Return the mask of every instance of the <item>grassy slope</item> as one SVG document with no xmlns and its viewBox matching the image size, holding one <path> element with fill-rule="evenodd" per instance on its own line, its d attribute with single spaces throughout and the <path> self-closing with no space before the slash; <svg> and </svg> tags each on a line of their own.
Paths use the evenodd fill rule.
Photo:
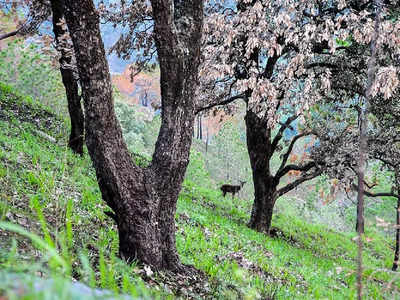
<svg viewBox="0 0 400 300">
<path fill-rule="evenodd" d="M 89 285 L 148 298 L 172 298 L 171 292 L 186 297 L 231 299 L 240 298 L 252 299 L 265 298 L 273 293 L 277 299 L 347 299 L 355 297 L 355 268 L 356 246 L 352 239 L 354 235 L 334 232 L 322 226 L 308 224 L 294 216 L 276 215 L 272 225 L 277 228 L 274 238 L 250 230 L 246 225 L 251 205 L 250 201 L 224 199 L 218 191 L 196 185 L 187 179 L 178 202 L 177 219 L 177 242 L 178 250 L 184 263 L 191 264 L 209 274 L 209 282 L 198 282 L 185 279 L 169 280 L 167 274 L 154 274 L 137 266 L 128 267 L 116 258 L 118 243 L 115 225 L 102 213 L 106 208 L 101 199 L 89 157 L 77 158 L 66 147 L 67 123 L 30 99 L 16 95 L 8 86 L 0 85 L 0 220 L 17 224 L 39 235 L 50 247 L 54 246 L 67 266 L 63 269 L 54 258 L 49 258 L 45 251 L 27 238 L 0 229 L 0 258 L 1 272 L 21 272 L 55 278 L 62 276 L 66 278 L 74 277 Z M 387 299 L 400 298 L 397 292 L 400 280 L 386 269 L 391 267 L 392 251 L 383 238 L 377 235 L 367 234 L 373 240 L 366 245 L 364 254 L 366 293 L 369 299 Z M 9 288 L 4 283 L 0 283 L 0 294 Z M 31 295 L 31 299 L 39 299 L 39 295 Z"/>
</svg>

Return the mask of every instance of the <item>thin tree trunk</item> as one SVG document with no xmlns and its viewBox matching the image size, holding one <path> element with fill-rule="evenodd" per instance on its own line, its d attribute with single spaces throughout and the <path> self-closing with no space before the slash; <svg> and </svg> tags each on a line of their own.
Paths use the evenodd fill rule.
<svg viewBox="0 0 400 300">
<path fill-rule="evenodd" d="M 360 129 L 359 148 L 358 175 L 358 187 L 357 206 L 357 210 L 356 231 L 360 234 L 364 234 L 364 181 L 366 161 L 367 144 L 366 129 L 367 124 L 366 115 L 365 109 L 361 109 L 364 111 L 360 113 L 359 119 L 360 121 Z"/>
<path fill-rule="evenodd" d="M 75 1 L 67 0 L 66 18 L 73 42 L 83 91 L 86 117 L 86 143 L 95 168 L 99 185 L 103 198 L 113 211 L 111 215 L 118 225 L 120 254 L 127 261 L 138 260 L 157 269 L 181 270 L 182 266 L 179 261 L 175 243 L 175 216 L 177 199 L 188 162 L 194 122 L 194 93 L 197 82 L 203 15 L 203 1 L 183 1 L 175 3 L 165 0 L 151 0 L 155 25 L 154 32 L 161 73 L 160 79 L 162 101 L 161 126 L 151 166 L 145 169 L 135 166 L 123 138 L 121 129 L 115 115 L 112 96 L 111 80 L 99 27 L 99 19 L 92 0 Z M 188 22 L 181 22 L 183 17 Z M 183 25 L 190 24 L 189 28 Z"/>
<path fill-rule="evenodd" d="M 202 118 L 200 114 L 199 116 L 199 126 L 200 140 L 202 140 L 203 136 L 202 122 Z"/>
<path fill-rule="evenodd" d="M 398 189 L 397 205 L 396 214 L 396 242 L 394 256 L 394 260 L 392 268 L 393 271 L 397 271 L 398 266 L 399 262 L 400 246 L 400 186 Z"/>
<path fill-rule="evenodd" d="M 198 116 L 197 119 L 197 137 L 195 138 L 200 139 L 200 116 Z"/>
<path fill-rule="evenodd" d="M 371 95 L 371 91 L 375 76 L 377 46 L 376 45 L 379 34 L 380 12 L 380 0 L 376 0 L 377 10 L 375 21 L 374 35 L 372 39 L 370 48 L 371 50 L 371 57 L 368 66 L 368 78 L 366 90 L 365 105 L 361 109 L 359 120 L 360 133 L 359 144 L 358 180 L 358 187 L 357 220 L 356 228 L 358 235 L 358 244 L 357 291 L 357 296 L 359 300 L 361 300 L 363 296 L 362 290 L 363 290 L 362 282 L 363 264 L 363 259 L 362 255 L 363 247 L 363 243 L 362 239 L 364 232 L 364 178 L 368 148 L 367 141 L 368 137 L 367 136 L 369 104 Z"/>
<path fill-rule="evenodd" d="M 206 126 L 206 153 L 208 153 L 209 136 L 209 128 L 210 127 Z"/>
<path fill-rule="evenodd" d="M 81 98 L 79 94 L 78 84 L 71 70 L 60 67 L 60 71 L 62 76 L 62 80 L 66 90 L 67 97 L 68 103 L 68 107 L 71 123 L 71 129 L 68 146 L 74 152 L 79 155 L 83 155 L 84 135 L 84 116 L 82 107 L 81 102 Z"/>
<path fill-rule="evenodd" d="M 61 23 L 64 16 L 64 0 L 52 0 L 51 5 L 53 17 L 53 30 L 58 49 L 60 53 L 60 60 L 59 58 L 61 76 L 65 88 L 71 124 L 71 130 L 69 140 L 69 148 L 74 152 L 80 155 L 83 155 L 84 134 L 84 116 L 82 108 L 81 101 L 79 94 L 78 82 L 74 77 L 73 71 L 69 68 L 65 67 L 67 65 L 71 65 L 72 58 L 70 53 L 67 53 L 68 49 L 65 49 L 63 45 L 67 43 L 67 41 L 63 41 L 67 35 L 67 31 L 63 27 Z"/>
<path fill-rule="evenodd" d="M 392 268 L 393 271 L 397 271 L 399 262 L 400 250 L 400 170 L 396 169 L 395 172 L 395 185 L 397 194 L 397 198 L 396 219 L 396 242 L 394 256 L 394 260 Z"/>
</svg>

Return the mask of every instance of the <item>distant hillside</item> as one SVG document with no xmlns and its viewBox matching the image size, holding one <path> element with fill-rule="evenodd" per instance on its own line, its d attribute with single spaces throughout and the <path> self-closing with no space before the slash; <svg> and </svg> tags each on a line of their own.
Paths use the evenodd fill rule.
<svg viewBox="0 0 400 300">
<path fill-rule="evenodd" d="M 115 86 L 126 98 L 130 104 L 135 104 L 151 108 L 156 112 L 160 107 L 160 101 L 161 95 L 159 81 L 159 71 L 157 70 L 152 73 L 141 73 L 135 76 L 132 81 L 130 68 L 129 66 L 120 74 L 112 74 L 112 81 Z M 211 139 L 214 135 L 218 133 L 223 123 L 232 118 L 221 111 L 215 114 L 205 115 L 201 116 L 202 136 L 202 140 L 206 141 L 207 137 Z M 199 126 L 199 121 L 197 120 L 195 127 L 195 133 L 197 130 L 197 126 Z"/>
<path fill-rule="evenodd" d="M 129 103 L 134 104 L 139 104 L 145 106 L 149 106 L 153 102 L 158 103 L 161 96 L 159 82 L 159 72 L 149 73 L 141 73 L 135 76 L 132 81 L 130 67 L 128 66 L 123 73 L 119 74 L 112 74 L 112 81 L 119 91 L 129 99 Z"/>
</svg>

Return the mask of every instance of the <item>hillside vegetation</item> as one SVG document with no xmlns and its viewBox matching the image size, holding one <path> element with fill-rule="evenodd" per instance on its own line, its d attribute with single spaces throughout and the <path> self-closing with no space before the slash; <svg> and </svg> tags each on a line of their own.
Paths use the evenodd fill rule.
<svg viewBox="0 0 400 300">
<path fill-rule="evenodd" d="M 204 272 L 204 276 L 178 276 L 165 273 L 155 273 L 148 266 L 129 265 L 118 259 L 118 236 L 115 223 L 103 213 L 107 208 L 101 197 L 89 156 L 80 157 L 73 155 L 67 148 L 68 123 L 60 116 L 28 97 L 22 96 L 8 85 L 0 84 L 0 91 L 0 237 L 0 289 L 0 295 L 13 299 L 70 299 L 74 289 L 69 282 L 77 280 L 91 287 L 109 290 L 114 295 L 129 295 L 143 299 L 164 299 L 177 297 L 199 299 L 350 299 L 355 297 L 356 244 L 353 239 L 355 235 L 336 232 L 321 225 L 309 224 L 293 215 L 287 215 L 284 211 L 274 216 L 272 236 L 257 233 L 246 226 L 251 208 L 251 199 L 223 198 L 218 188 L 212 185 L 204 168 L 204 162 L 200 153 L 193 152 L 184 185 L 179 198 L 176 217 L 177 231 L 177 247 L 183 263 L 191 265 Z M 398 291 L 400 281 L 396 273 L 388 271 L 392 263 L 392 241 L 380 235 L 367 232 L 363 263 L 364 267 L 365 294 L 368 299 L 400 299 Z M 52 279 L 45 288 L 39 288 L 31 282 L 39 278 Z M 138 153 L 132 157 L 143 165 L 149 161 Z"/>
</svg>

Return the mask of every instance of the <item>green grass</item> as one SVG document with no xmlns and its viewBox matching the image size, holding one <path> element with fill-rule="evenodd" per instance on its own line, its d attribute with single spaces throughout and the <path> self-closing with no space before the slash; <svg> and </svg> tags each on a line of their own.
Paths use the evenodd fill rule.
<svg viewBox="0 0 400 300">
<path fill-rule="evenodd" d="M 146 299 L 165 299 L 178 297 L 225 299 L 265 299 L 273 295 L 278 299 L 354 299 L 356 294 L 355 274 L 356 266 L 356 245 L 353 239 L 355 235 L 336 232 L 317 224 L 308 224 L 297 216 L 281 214 L 274 216 L 273 223 L 277 233 L 274 238 L 251 230 L 246 226 L 252 203 L 247 200 L 224 198 L 218 190 L 203 187 L 193 183 L 198 175 L 193 168 L 187 173 L 196 178 L 187 178 L 179 198 L 176 218 L 177 226 L 177 247 L 182 261 L 204 271 L 209 277 L 209 282 L 202 283 L 200 292 L 186 282 L 170 282 L 166 273 L 147 275 L 145 270 L 135 265 L 128 266 L 117 258 L 118 238 L 115 225 L 103 212 L 108 209 L 102 201 L 90 160 L 87 155 L 82 158 L 72 154 L 66 147 L 68 134 L 67 122 L 31 99 L 15 94 L 10 87 L 0 84 L 0 229 L 0 276 L 19 276 L 29 286 L 29 282 L 36 277 L 53 278 L 56 286 L 68 287 L 72 277 L 90 286 L 109 290 L 117 294 L 128 294 Z M 389 270 L 392 263 L 392 240 L 386 240 L 380 234 L 367 232 L 366 236 L 373 240 L 365 244 L 363 277 L 366 299 L 400 299 L 398 292 L 400 281 L 397 275 Z M 38 292 L 28 289 L 24 299 L 44 299 L 49 292 L 54 299 L 68 299 L 69 288 L 54 289 L 53 283 L 49 289 Z M 0 280 L 0 295 L 7 294 L 11 297 L 15 289 L 10 289 L 11 280 Z M 4 225 L 11 223 L 20 227 Z M 143 160 L 139 155 L 136 159 Z"/>
</svg>

